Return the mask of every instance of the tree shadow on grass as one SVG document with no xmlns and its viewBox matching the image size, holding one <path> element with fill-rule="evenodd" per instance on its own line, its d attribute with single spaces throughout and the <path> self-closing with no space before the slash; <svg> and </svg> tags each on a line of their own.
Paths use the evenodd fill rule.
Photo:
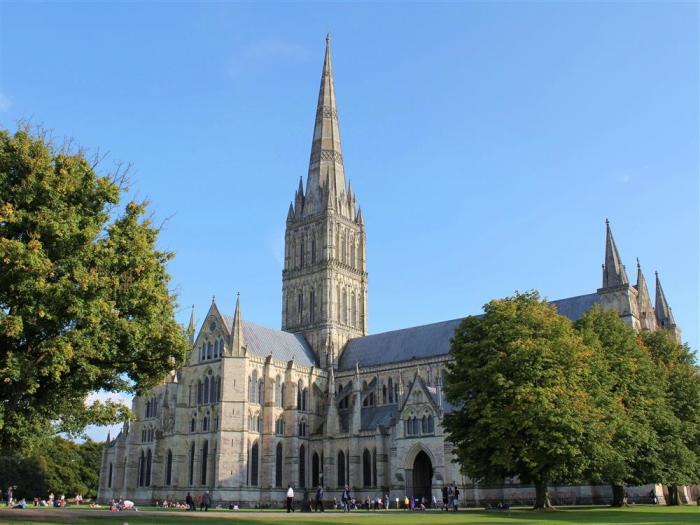
<svg viewBox="0 0 700 525">
<path fill-rule="evenodd" d="M 548 511 L 518 510 L 505 512 L 502 517 L 508 519 L 503 523 L 530 523 L 555 525 L 564 524 L 628 524 L 645 525 L 668 524 L 700 524 L 700 508 L 696 509 L 690 506 L 678 507 L 653 507 L 649 506 L 648 510 L 640 507 L 621 508 L 601 507 L 571 508 L 562 508 Z"/>
</svg>

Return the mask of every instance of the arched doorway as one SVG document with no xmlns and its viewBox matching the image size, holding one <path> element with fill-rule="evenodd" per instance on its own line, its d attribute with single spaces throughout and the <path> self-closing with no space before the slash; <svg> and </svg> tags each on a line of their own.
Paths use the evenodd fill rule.
<svg viewBox="0 0 700 525">
<path fill-rule="evenodd" d="M 428 503 L 432 498 L 432 482 L 433 470 L 431 461 L 428 455 L 422 449 L 416 456 L 413 466 L 412 477 L 413 495 L 416 499 L 424 497 Z"/>
</svg>

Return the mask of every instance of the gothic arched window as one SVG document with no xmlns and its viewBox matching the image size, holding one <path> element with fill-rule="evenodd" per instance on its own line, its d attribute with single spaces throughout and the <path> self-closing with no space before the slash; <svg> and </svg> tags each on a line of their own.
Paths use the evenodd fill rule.
<svg viewBox="0 0 700 525">
<path fill-rule="evenodd" d="M 208 441 L 204 441 L 202 450 L 201 467 L 201 484 L 206 486 L 207 482 L 207 477 L 208 455 Z"/>
<path fill-rule="evenodd" d="M 144 484 L 145 468 L 145 456 L 143 450 L 141 450 L 139 458 L 139 465 L 138 474 L 139 472 L 138 481 L 138 486 L 143 486 Z"/>
<path fill-rule="evenodd" d="M 337 322 L 341 322 L 342 301 L 340 285 L 339 287 L 339 284 L 336 288 L 336 292 L 337 312 L 336 316 L 337 318 Z"/>
<path fill-rule="evenodd" d="M 250 397 L 250 402 L 255 404 L 257 395 L 258 383 L 257 370 L 254 370 L 252 374 L 252 379 Z"/>
<path fill-rule="evenodd" d="M 345 455 L 342 450 L 338 452 L 337 465 L 337 487 L 342 488 L 345 484 L 346 477 L 345 470 Z"/>
<path fill-rule="evenodd" d="M 309 319 L 312 323 L 315 319 L 315 290 L 311 289 L 309 296 Z"/>
<path fill-rule="evenodd" d="M 171 485 L 172 481 L 172 473 L 173 457 L 172 452 L 169 448 L 167 455 L 166 465 L 165 480 L 165 485 Z M 110 466 L 111 468 L 111 463 Z"/>
<path fill-rule="evenodd" d="M 213 344 L 210 342 L 208 342 L 207 345 L 207 359 L 211 359 L 212 358 L 212 354 Z"/>
<path fill-rule="evenodd" d="M 356 254 L 355 243 L 355 239 L 353 235 L 351 235 L 350 240 L 350 266 L 354 268 L 356 267 Z"/>
<path fill-rule="evenodd" d="M 150 449 L 147 451 L 146 467 L 145 486 L 150 486 L 151 482 L 151 477 L 152 457 L 152 453 Z"/>
<path fill-rule="evenodd" d="M 259 448 L 257 440 L 252 446 L 251 449 L 250 470 L 251 468 L 250 477 L 250 484 L 253 486 L 258 486 L 258 478 Z"/>
<path fill-rule="evenodd" d="M 377 455 L 376 448 L 374 448 L 372 454 L 372 485 L 376 487 L 377 485 Z"/>
<path fill-rule="evenodd" d="M 304 445 L 302 444 L 299 450 L 299 485 L 302 489 L 306 487 L 306 451 Z"/>
<path fill-rule="evenodd" d="M 388 382 L 388 397 L 389 403 L 393 403 L 394 402 L 393 389 L 393 379 L 389 377 Z"/>
<path fill-rule="evenodd" d="M 318 487 L 320 483 L 319 484 L 320 476 L 320 461 L 318 453 L 314 452 L 312 456 L 312 487 Z"/>
<path fill-rule="evenodd" d="M 205 377 L 204 382 L 204 386 L 203 403 L 205 404 L 209 403 L 210 385 L 209 377 Z"/>
<path fill-rule="evenodd" d="M 343 264 L 347 264 L 347 246 L 345 233 L 343 232 L 341 235 L 342 256 L 341 260 Z"/>
<path fill-rule="evenodd" d="M 194 468 L 195 450 L 195 446 L 194 441 L 191 445 L 190 449 L 189 466 L 189 485 L 193 485 L 194 479 Z"/>
<path fill-rule="evenodd" d="M 298 323 L 301 324 L 303 323 L 303 293 L 299 291 L 298 296 Z"/>
<path fill-rule="evenodd" d="M 363 487 L 370 487 L 372 483 L 371 455 L 368 449 L 365 449 L 363 453 Z"/>
<path fill-rule="evenodd" d="M 278 435 L 284 435 L 284 420 L 283 416 L 281 416 L 276 419 L 275 424 L 275 433 Z"/>
<path fill-rule="evenodd" d="M 283 445 L 279 441 L 276 447 L 275 470 L 275 487 L 283 487 L 283 481 L 282 477 L 283 471 Z"/>
<path fill-rule="evenodd" d="M 316 262 L 316 242 L 315 235 L 313 239 L 312 237 L 311 246 L 311 264 L 315 264 Z"/>
<path fill-rule="evenodd" d="M 282 407 L 282 393 L 283 385 L 282 385 L 280 376 L 279 375 L 276 377 L 275 384 L 275 403 L 277 407 Z"/>
<path fill-rule="evenodd" d="M 347 324 L 348 320 L 348 302 L 347 291 L 344 287 L 342 293 L 342 322 L 346 324 Z"/>
<path fill-rule="evenodd" d="M 384 385 L 382 387 L 382 404 L 387 404 L 387 387 L 388 386 Z"/>
<path fill-rule="evenodd" d="M 304 266 L 304 261 L 305 243 L 306 239 L 302 234 L 299 250 L 299 259 L 300 263 L 299 266 L 302 267 Z"/>
<path fill-rule="evenodd" d="M 356 298 L 354 290 L 351 294 L 350 305 L 350 324 L 354 326 L 358 325 L 357 324 L 356 319 L 357 310 L 356 312 Z"/>
</svg>

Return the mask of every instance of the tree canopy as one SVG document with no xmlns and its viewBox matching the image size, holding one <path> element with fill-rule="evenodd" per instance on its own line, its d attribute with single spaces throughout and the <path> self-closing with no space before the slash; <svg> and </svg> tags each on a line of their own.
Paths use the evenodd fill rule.
<svg viewBox="0 0 700 525">
<path fill-rule="evenodd" d="M 613 486 L 614 504 L 622 505 L 625 484 L 663 483 L 669 486 L 670 503 L 678 503 L 677 486 L 700 481 L 700 375 L 691 350 L 664 331 L 636 333 L 613 312 L 594 307 L 574 324 L 541 299 L 535 291 L 487 303 L 483 316 L 466 318 L 454 334 L 445 388 L 448 400 L 458 408 L 445 417 L 445 428 L 464 472 L 476 481 L 499 482 L 512 476 L 536 485 L 536 508 L 547 507 L 546 484 L 554 482 L 606 481 Z"/>
<path fill-rule="evenodd" d="M 517 475 L 521 481 L 536 485 L 536 508 L 547 506 L 546 487 L 550 482 L 575 482 L 581 480 L 590 469 L 600 438 L 602 420 L 589 387 L 586 364 L 592 353 L 568 319 L 558 316 L 555 308 L 542 301 L 535 291 L 503 300 L 494 300 L 485 305 L 483 317 L 466 317 L 454 334 L 445 390 L 448 400 L 460 408 L 445 417 L 445 426 L 451 441 L 456 444 L 456 455 L 466 473 L 473 479 L 480 481 L 500 481 Z"/>
<path fill-rule="evenodd" d="M 594 382 L 591 391 L 598 393 L 596 401 L 604 420 L 607 441 L 591 470 L 591 478 L 596 481 L 608 481 L 613 487 L 613 505 L 619 506 L 623 505 L 624 485 L 628 484 L 639 485 L 657 479 L 662 468 L 660 440 L 653 423 L 667 408 L 664 403 L 661 386 L 651 354 L 639 343 L 639 336 L 619 318 L 618 313 L 595 306 L 576 322 L 575 326 L 593 352 L 588 364 L 591 368 L 590 376 Z"/>
<path fill-rule="evenodd" d="M 158 229 L 146 215 L 146 203 L 131 202 L 119 207 L 121 186 L 116 176 L 98 174 L 95 167 L 82 152 L 55 148 L 45 137 L 22 129 L 13 134 L 0 130 L 0 451 L 26 450 L 39 437 L 62 432 L 80 433 L 90 423 L 112 423 L 124 417 L 124 409 L 110 402 L 85 405 L 88 394 L 99 390 L 140 392 L 150 388 L 185 358 L 187 342 L 174 318 L 175 296 L 168 288 L 169 277 L 165 267 L 174 254 L 157 249 Z"/>
<path fill-rule="evenodd" d="M 653 421 L 660 442 L 661 468 L 656 481 L 669 486 L 669 497 L 672 504 L 679 504 L 678 486 L 700 482 L 700 372 L 695 362 L 695 355 L 686 344 L 681 344 L 665 331 L 641 333 L 642 343 L 650 354 L 656 365 L 655 370 L 661 385 L 664 410 L 658 412 Z"/>
<path fill-rule="evenodd" d="M 103 443 L 88 440 L 79 444 L 58 436 L 44 441 L 45 447 L 41 450 L 37 450 L 27 457 L 18 455 L 0 457 L 0 486 L 4 490 L 11 485 L 16 487 L 14 494 L 16 498 L 31 498 L 38 497 L 46 499 L 49 493 L 53 492 L 58 498 L 62 493 L 71 498 L 80 493 L 85 498 L 96 498 L 102 454 Z"/>
</svg>

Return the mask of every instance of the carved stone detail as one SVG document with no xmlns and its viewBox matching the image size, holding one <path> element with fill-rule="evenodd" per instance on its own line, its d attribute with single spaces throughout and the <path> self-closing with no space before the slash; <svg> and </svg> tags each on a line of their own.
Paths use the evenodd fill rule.
<svg viewBox="0 0 700 525">
<path fill-rule="evenodd" d="M 318 162 L 322 160 L 328 161 L 332 161 L 342 165 L 343 161 L 342 155 L 340 152 L 333 150 L 321 150 L 320 152 L 318 151 L 313 152 L 310 159 L 311 164 Z"/>
</svg>

